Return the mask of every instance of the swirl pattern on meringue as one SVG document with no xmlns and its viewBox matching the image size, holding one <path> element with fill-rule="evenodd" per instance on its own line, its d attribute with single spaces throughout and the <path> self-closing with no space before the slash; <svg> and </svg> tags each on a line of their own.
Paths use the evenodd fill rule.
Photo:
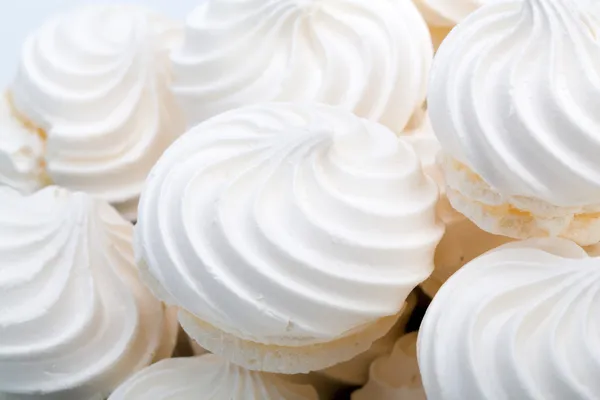
<svg viewBox="0 0 600 400">
<path fill-rule="evenodd" d="M 184 135 L 167 150 L 150 175 L 140 201 L 140 221 L 136 228 L 137 255 L 160 288 L 155 290 L 168 302 L 179 306 L 204 322 L 244 340 L 265 344 L 296 346 L 324 343 L 359 332 L 380 319 L 398 314 L 411 290 L 430 275 L 433 268 L 433 254 L 444 228 L 436 219 L 435 210 L 438 194 L 436 184 L 422 173 L 419 160 L 412 147 L 384 127 L 337 108 L 316 105 L 266 104 L 234 110 L 209 120 Z"/>
<path fill-rule="evenodd" d="M 166 400 L 175 399 L 184 400 L 189 399 L 218 400 L 317 400 L 318 396 L 314 388 L 308 385 L 301 385 L 288 382 L 273 374 L 250 371 L 230 363 L 215 355 L 209 354 L 204 356 L 164 360 L 147 368 L 132 377 L 111 395 L 110 400 Z"/>
<path fill-rule="evenodd" d="M 188 124 L 192 126 L 220 113 L 245 105 L 268 101 L 287 102 L 317 102 L 342 107 L 364 118 L 382 123 L 397 133 L 401 133 L 413 113 L 424 103 L 428 76 L 433 50 L 426 24 L 416 8 L 410 1 L 385 0 L 373 1 L 350 0 L 212 0 L 205 2 L 188 16 L 184 46 L 172 55 L 174 67 L 174 90 L 186 114 Z"/>
<path fill-rule="evenodd" d="M 182 31 L 177 24 L 142 8 L 122 6 L 94 6 L 79 9 L 59 15 L 49 20 L 26 40 L 22 51 L 18 73 L 10 88 L 15 107 L 21 116 L 45 131 L 47 138 L 44 159 L 48 175 L 55 184 L 95 195 L 113 204 L 129 219 L 134 219 L 140 191 L 148 172 L 164 150 L 184 129 L 183 118 L 170 91 L 171 75 L 168 52 L 181 38 Z"/>
<path fill-rule="evenodd" d="M 469 17 L 452 32 L 438 51 L 432 74 L 428 105 L 433 128 L 444 149 L 450 156 L 471 169 L 505 199 L 519 196 L 542 200 L 554 206 L 567 207 L 580 207 L 600 204 L 600 116 L 596 109 L 600 102 L 600 22 L 585 1 L 565 0 L 522 0 L 494 2 L 481 8 Z"/>
<path fill-rule="evenodd" d="M 56 187 L 48 187 L 29 197 L 24 197 L 6 186 L 0 189 L 0 373 L 0 398 L 12 399 L 85 400 L 104 398 L 132 373 L 148 365 L 157 357 L 169 356 L 175 339 L 168 336 L 173 330 L 163 307 L 140 282 L 135 268 L 132 244 L 132 225 L 124 220 L 106 203 L 81 193 L 72 193 Z"/>
<path fill-rule="evenodd" d="M 597 379 L 600 369 L 600 258 L 589 257 L 583 249 L 572 242 L 561 239 L 539 239 L 505 245 L 469 263 L 448 280 L 437 294 L 427 312 L 419 333 L 419 364 L 427 396 L 429 400 L 472 399 L 490 400 L 513 399 L 533 400 L 584 399 L 596 399 L 600 390 L 600 383 Z"/>
</svg>

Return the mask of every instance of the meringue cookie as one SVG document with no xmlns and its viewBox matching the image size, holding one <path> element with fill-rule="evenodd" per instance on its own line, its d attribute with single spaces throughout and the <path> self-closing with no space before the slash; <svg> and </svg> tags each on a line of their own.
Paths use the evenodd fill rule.
<svg viewBox="0 0 600 400">
<path fill-rule="evenodd" d="M 45 143 L 43 151 L 35 154 L 35 163 L 44 165 L 46 174 L 53 183 L 72 189 L 86 192 L 112 203 L 128 219 L 135 220 L 139 195 L 146 176 L 161 154 L 185 128 L 184 120 L 170 91 L 171 76 L 168 52 L 182 38 L 182 30 L 179 25 L 142 8 L 110 5 L 81 8 L 52 18 L 30 36 L 23 46 L 18 73 L 8 90 L 16 113 L 21 120 L 44 133 Z M 12 129 L 3 125 L 0 130 L 9 130 L 2 135 L 20 135 L 21 128 Z M 26 174 L 33 187 L 47 184 Z M 11 180 L 1 179 L 0 183 L 11 184 Z M 2 167 L 0 176 L 8 174 Z"/>
<path fill-rule="evenodd" d="M 186 115 L 188 124 L 192 126 L 220 113 L 240 106 L 268 101 L 289 102 L 315 102 L 339 106 L 364 118 L 382 123 L 397 133 L 402 132 L 414 112 L 423 106 L 433 50 L 427 25 L 412 2 L 405 0 L 212 0 L 204 2 L 187 17 L 185 44 L 173 53 L 174 75 L 174 90 Z"/>
<path fill-rule="evenodd" d="M 599 313 L 600 309 L 600 259 L 589 257 L 584 250 L 574 243 L 563 239 L 547 238 L 507 244 L 469 263 L 448 280 L 435 297 L 426 314 L 419 335 L 419 363 L 427 398 L 431 400 L 470 399 L 492 400 L 507 399 L 557 399 L 597 399 L 600 392 L 600 384 L 597 378 L 600 371 Z"/>
<path fill-rule="evenodd" d="M 351 399 L 356 400 L 426 400 L 425 393 L 421 381 L 417 359 L 416 342 L 417 344 L 417 333 L 413 332 L 404 336 L 397 341 L 391 353 L 374 361 L 370 368 L 369 379 L 368 383 L 362 388 L 353 393 Z"/>
<path fill-rule="evenodd" d="M 288 382 L 272 374 L 250 371 L 230 363 L 215 355 L 210 354 L 198 357 L 182 358 L 164 360 L 140 372 L 132 377 L 120 387 L 110 396 L 108 400 L 187 400 L 226 400 L 319 400 L 315 388 L 305 385 L 299 385 Z"/>
<path fill-rule="evenodd" d="M 597 39 L 600 32 L 600 23 L 595 12 L 579 0 L 507 0 L 485 5 L 470 16 L 454 30 L 438 51 L 432 72 L 428 109 L 434 130 L 444 149 L 443 163 L 449 198 L 454 207 L 489 232 L 519 238 L 538 236 L 559 236 L 574 240 L 583 246 L 600 242 L 600 167 L 600 116 L 594 106 L 600 99 L 600 46 Z"/>
<path fill-rule="evenodd" d="M 185 134 L 165 152 L 149 176 L 140 203 L 140 215 L 136 229 L 137 255 L 144 279 L 160 298 L 181 308 L 180 321 L 184 328 L 201 346 L 247 368 L 273 372 L 298 373 L 319 370 L 351 358 L 364 351 L 392 327 L 410 291 L 432 273 L 434 249 L 444 232 L 435 212 L 438 195 L 435 183 L 424 175 L 413 148 L 384 127 L 337 108 L 320 105 L 265 104 L 242 108 L 213 118 Z"/>
<path fill-rule="evenodd" d="M 346 385 L 355 386 L 363 385 L 368 381 L 369 373 L 369 369 L 373 361 L 379 357 L 390 353 L 398 337 L 405 333 L 405 329 L 408 322 L 417 303 L 417 295 L 412 291 L 407 299 L 400 318 L 396 324 L 385 336 L 374 342 L 370 348 L 365 352 L 360 354 L 347 362 L 341 363 L 321 371 L 317 371 L 316 374 L 321 375 L 329 379 Z"/>
<path fill-rule="evenodd" d="M 82 193 L 72 193 L 56 187 L 48 187 L 29 197 L 24 197 L 8 187 L 1 187 L 0 192 L 0 331 L 0 399 L 87 400 L 104 398 L 132 373 L 150 364 L 155 358 L 169 357 L 174 347 L 177 322 L 140 282 L 135 268 L 132 244 L 132 225 L 124 220 L 107 204 Z"/>
<path fill-rule="evenodd" d="M 492 1 L 490 0 L 413 0 L 422 14 L 429 26 L 435 48 L 437 49 L 442 42 L 453 27 L 461 22 L 469 15 L 483 5 Z"/>
</svg>

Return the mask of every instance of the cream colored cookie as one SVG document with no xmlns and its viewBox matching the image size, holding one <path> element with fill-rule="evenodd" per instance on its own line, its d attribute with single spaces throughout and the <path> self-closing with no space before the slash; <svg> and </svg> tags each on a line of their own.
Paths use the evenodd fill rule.
<svg viewBox="0 0 600 400">
<path fill-rule="evenodd" d="M 323 105 L 270 103 L 241 108 L 210 119 L 185 134 L 167 150 L 152 171 L 143 192 L 136 234 L 136 252 L 143 278 L 159 298 L 180 309 L 179 318 L 184 329 L 202 347 L 246 368 L 271 372 L 300 373 L 325 369 L 365 352 L 394 326 L 411 291 L 432 273 L 435 248 L 444 232 L 436 213 L 438 189 L 434 181 L 423 173 L 421 163 L 412 146 L 383 126 L 358 117 L 348 111 Z"/>
<path fill-rule="evenodd" d="M 6 89 L 7 95 L 0 103 L 0 184 L 11 186 L 27 194 L 51 183 L 76 191 L 81 191 L 109 202 L 128 220 L 135 221 L 140 192 L 147 175 L 162 153 L 185 129 L 184 118 L 170 91 L 171 73 L 169 51 L 182 40 L 183 30 L 180 24 L 142 7 L 100 4 L 80 7 L 53 15 L 27 37 L 20 52 L 17 73 Z"/>
<path fill-rule="evenodd" d="M 455 208 L 488 232 L 520 239 L 535 237 L 562 237 L 586 246 L 600 242 L 600 114 L 591 105 L 600 101 L 600 90 L 597 84 L 600 67 L 600 48 L 597 44 L 600 27 L 596 2 L 565 0 L 506 0 L 486 3 L 463 20 L 446 39 L 438 51 L 432 68 L 428 99 L 428 111 L 433 129 L 443 149 L 443 166 L 448 198 Z M 442 0 L 422 0 L 441 5 Z"/>
</svg>

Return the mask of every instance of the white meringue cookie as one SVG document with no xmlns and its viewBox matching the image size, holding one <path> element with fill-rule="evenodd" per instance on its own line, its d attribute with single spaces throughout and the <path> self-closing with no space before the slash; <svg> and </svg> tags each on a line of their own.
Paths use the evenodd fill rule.
<svg viewBox="0 0 600 400">
<path fill-rule="evenodd" d="M 341 109 L 316 105 L 265 104 L 243 108 L 213 118 L 184 135 L 166 151 L 149 176 L 140 204 L 140 216 L 136 231 L 137 253 L 147 282 L 162 299 L 182 308 L 188 315 L 239 339 L 265 345 L 297 347 L 325 344 L 374 328 L 381 320 L 397 315 L 410 291 L 431 274 L 434 250 L 443 232 L 443 225 L 436 220 L 435 207 L 438 197 L 435 183 L 423 174 L 414 150 L 385 127 L 359 118 Z M 190 317 L 183 321 L 183 327 L 207 350 L 238 356 L 234 349 L 213 348 L 190 332 Z M 367 349 L 370 344 L 365 341 L 351 349 L 346 360 Z M 337 361 L 329 359 L 313 369 L 326 368 Z"/>
<path fill-rule="evenodd" d="M 487 231 L 517 238 L 559 236 L 587 245 L 600 242 L 600 159 L 596 155 L 600 149 L 600 114 L 596 113 L 594 106 L 600 99 L 600 48 L 597 38 L 600 26 L 597 12 L 583 0 L 505 0 L 485 5 L 470 16 L 454 30 L 438 51 L 432 72 L 428 108 L 433 128 L 446 154 L 443 158 L 448 197 L 454 207 Z"/>
<path fill-rule="evenodd" d="M 182 31 L 179 25 L 142 8 L 123 6 L 104 5 L 81 8 L 49 19 L 27 39 L 23 47 L 18 74 L 9 89 L 14 107 L 19 116 L 45 132 L 47 137 L 44 153 L 39 155 L 45 166 L 47 175 L 53 183 L 75 190 L 81 190 L 101 198 L 113 204 L 129 219 L 135 219 L 139 194 L 147 174 L 164 150 L 184 129 L 183 118 L 169 90 L 171 79 L 168 50 L 181 40 Z"/>
<path fill-rule="evenodd" d="M 342 107 L 362 117 L 384 124 L 397 133 L 401 133 L 413 113 L 423 105 L 433 50 L 426 24 L 414 5 L 409 0 L 211 0 L 203 2 L 187 19 L 185 45 L 172 56 L 174 67 L 174 90 L 186 114 L 189 125 L 194 125 L 222 112 L 244 105 L 268 101 L 318 102 Z"/>
<path fill-rule="evenodd" d="M 417 338 L 417 333 L 413 332 L 403 336 L 395 344 L 391 354 L 381 357 L 374 361 L 370 368 L 368 383 L 362 388 L 352 394 L 351 400 L 426 400 L 425 393 L 421 381 L 417 359 L 417 352 L 416 348 Z"/>
<path fill-rule="evenodd" d="M 170 356 L 174 346 L 177 322 L 140 282 L 135 268 L 132 245 L 132 225 L 124 220 L 107 204 L 82 193 L 72 193 L 56 187 L 49 187 L 25 198 L 9 187 L 1 187 L 0 195 L 0 398 L 14 400 L 81 400 L 102 399 L 131 374 L 148 365 L 157 358 Z"/>
<path fill-rule="evenodd" d="M 215 355 L 210 354 L 198 357 L 168 359 L 153 365 L 133 376 L 109 397 L 109 400 L 199 400 L 319 400 L 315 389 L 307 385 L 300 385 L 288 382 L 273 374 L 250 371 L 232 364 Z"/>
<path fill-rule="evenodd" d="M 584 250 L 572 242 L 561 239 L 537 239 L 505 245 L 469 263 L 446 282 L 434 299 L 425 316 L 419 335 L 419 365 L 428 400 L 468 399 L 493 400 L 521 399 L 528 400 L 597 399 L 600 392 L 600 351 L 600 259 L 589 257 Z"/>
<path fill-rule="evenodd" d="M 432 74 L 428 105 L 433 128 L 446 153 L 475 172 L 504 199 L 517 196 L 539 199 L 559 207 L 579 207 L 600 204 L 600 158 L 596 156 L 600 150 L 600 116 L 593 105 L 600 102 L 600 49 L 596 33 L 600 33 L 600 26 L 579 0 L 506 0 L 485 5 L 456 28 L 438 51 Z"/>
</svg>

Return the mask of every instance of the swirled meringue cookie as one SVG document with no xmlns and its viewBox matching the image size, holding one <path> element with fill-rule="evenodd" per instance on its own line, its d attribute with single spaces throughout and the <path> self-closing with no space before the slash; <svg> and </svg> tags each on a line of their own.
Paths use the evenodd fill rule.
<svg viewBox="0 0 600 400">
<path fill-rule="evenodd" d="M 449 32 L 469 15 L 484 4 L 491 2 L 491 0 L 413 0 L 421 12 L 426 21 L 429 26 L 432 39 L 435 48 L 438 48 Z"/>
<path fill-rule="evenodd" d="M 240 106 L 268 101 L 289 102 L 317 102 L 341 107 L 365 118 L 382 123 L 400 135 L 413 113 L 423 105 L 433 50 L 426 24 L 414 5 L 409 0 L 211 0 L 204 2 L 188 16 L 184 45 L 173 53 L 174 75 L 174 90 L 185 112 L 188 123 L 192 126 L 220 113 Z"/>
<path fill-rule="evenodd" d="M 90 400 L 103 399 L 128 376 L 159 358 L 170 356 L 174 346 L 177 322 L 140 282 L 134 262 L 132 243 L 132 225 L 121 218 L 115 210 L 106 203 L 82 193 L 72 193 L 58 187 L 48 187 L 26 198 L 7 186 L 0 190 L 0 353 L 0 398 L 8 400 Z"/>
<path fill-rule="evenodd" d="M 437 187 L 421 170 L 420 162 L 412 147 L 381 125 L 359 118 L 347 111 L 322 105 L 263 104 L 234 110 L 214 118 L 187 132 L 166 151 L 149 176 L 140 203 L 140 215 L 136 231 L 138 259 L 146 282 L 162 300 L 179 307 L 182 326 L 202 347 L 247 368 L 272 372 L 299 373 L 323 369 L 361 354 L 394 325 L 408 294 L 433 271 L 433 252 L 443 233 L 443 225 L 436 219 Z"/>
<path fill-rule="evenodd" d="M 48 179 L 55 184 L 94 195 L 115 205 L 126 218 L 135 220 L 140 191 L 147 174 L 164 150 L 184 129 L 183 118 L 170 91 L 171 75 L 168 51 L 181 39 L 182 29 L 175 23 L 144 9 L 134 7 L 105 5 L 81 8 L 52 18 L 28 37 L 23 47 L 17 76 L 8 89 L 11 102 L 9 111 L 26 126 L 43 133 L 44 144 L 41 150 L 34 152 L 32 165 L 44 165 L 44 174 L 35 174 L 22 167 L 22 178 L 30 181 L 29 185 L 36 187 L 45 185 Z M 20 136 L 23 128 L 3 125 L 0 130 L 10 130 L 1 134 Z M 0 164 L 0 183 L 11 184 L 13 180 L 2 178 L 11 172 Z M 14 160 L 14 153 L 0 151 L 1 155 Z"/>
<path fill-rule="evenodd" d="M 417 303 L 417 295 L 412 291 L 406 301 L 400 317 L 395 325 L 386 335 L 374 342 L 369 349 L 350 360 L 333 366 L 315 373 L 323 376 L 337 383 L 345 385 L 354 386 L 364 385 L 368 381 L 369 369 L 373 361 L 379 357 L 390 353 L 397 339 L 404 333 L 407 324 Z"/>
<path fill-rule="evenodd" d="M 319 400 L 315 389 L 308 385 L 300 385 L 288 382 L 273 374 L 251 371 L 235 365 L 215 355 L 210 354 L 202 356 L 187 358 L 179 358 L 164 360 L 143 370 L 132 377 L 120 387 L 110 396 L 108 400 L 187 400 L 225 400 Z"/>
<path fill-rule="evenodd" d="M 600 371 L 599 337 L 600 287 L 600 258 L 588 257 L 585 251 L 573 242 L 556 238 L 545 238 L 507 244 L 471 262 L 446 282 L 434 299 L 425 316 L 419 335 L 419 364 L 428 400 L 470 399 L 493 400 L 504 399 L 597 399 L 600 392 L 600 384 L 597 378 Z"/>
<path fill-rule="evenodd" d="M 417 339 L 417 333 L 413 332 L 406 335 L 397 340 L 391 354 L 379 358 L 371 364 L 368 383 L 362 388 L 353 393 L 351 399 L 356 400 L 426 400 L 425 392 L 422 385 L 417 358 L 417 351 L 416 347 Z"/>
<path fill-rule="evenodd" d="M 520 0 L 494 2 L 481 8 L 470 16 L 451 33 L 438 52 L 432 74 L 428 106 L 433 128 L 444 149 L 443 167 L 448 188 L 447 193 L 453 206 L 487 231 L 517 238 L 556 236 L 572 239 L 583 246 L 600 242 L 600 159 L 597 155 L 600 150 L 600 117 L 594 105 L 600 101 L 600 48 L 598 40 L 600 21 L 584 1 L 564 0 Z"/>
</svg>

